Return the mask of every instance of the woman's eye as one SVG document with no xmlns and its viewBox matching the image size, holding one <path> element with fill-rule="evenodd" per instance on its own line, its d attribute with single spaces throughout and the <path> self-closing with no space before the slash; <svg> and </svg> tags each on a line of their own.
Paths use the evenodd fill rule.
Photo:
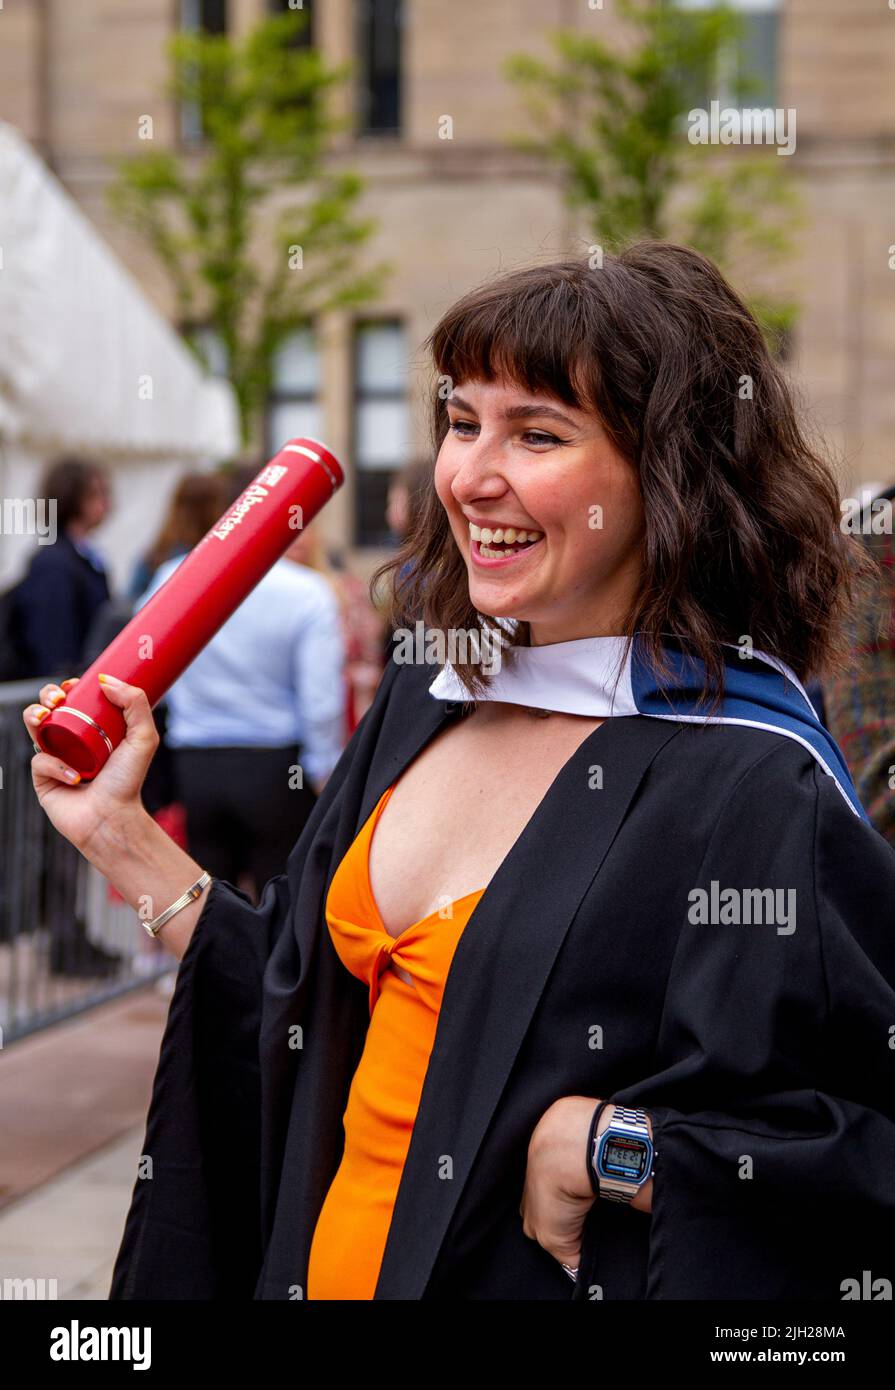
<svg viewBox="0 0 895 1390">
<path fill-rule="evenodd" d="M 533 444 L 560 444 L 563 442 L 556 436 L 546 432 L 534 431 L 526 431 L 525 435 Z"/>
<path fill-rule="evenodd" d="M 556 436 L 548 432 L 528 430 L 523 433 L 522 438 L 527 442 L 537 445 L 560 445 L 564 442 Z M 450 430 L 461 437 L 470 437 L 465 431 L 476 431 L 478 427 L 474 422 L 459 420 L 450 423 Z"/>
</svg>

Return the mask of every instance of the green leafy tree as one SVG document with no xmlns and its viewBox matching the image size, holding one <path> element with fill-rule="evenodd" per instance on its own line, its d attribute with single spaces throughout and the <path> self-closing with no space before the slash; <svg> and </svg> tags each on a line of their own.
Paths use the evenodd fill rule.
<svg viewBox="0 0 895 1390">
<path fill-rule="evenodd" d="M 171 280 L 180 323 L 208 325 L 223 346 L 239 407 L 244 445 L 255 444 L 271 385 L 275 355 L 286 337 L 322 310 L 361 304 L 376 296 L 390 263 L 359 269 L 360 250 L 376 225 L 355 215 L 355 205 L 364 185 L 358 174 L 326 168 L 332 134 L 348 124 L 328 113 L 328 93 L 347 76 L 349 65 L 327 69 L 318 51 L 294 43 L 308 16 L 296 10 L 264 20 L 239 43 L 227 36 L 182 33 L 169 40 L 170 73 L 167 90 L 183 111 L 196 113 L 201 124 L 202 142 L 176 150 L 151 150 L 120 161 L 108 195 L 114 211 L 146 240 Z M 187 334 L 192 348 L 204 362 L 202 342 Z"/>
<path fill-rule="evenodd" d="M 742 40 L 742 18 L 723 4 L 708 10 L 679 10 L 672 4 L 616 0 L 615 8 L 627 29 L 618 44 L 567 30 L 549 31 L 556 61 L 545 62 L 525 53 L 507 59 L 505 74 L 518 87 L 537 133 L 509 137 L 516 147 L 545 157 L 563 173 L 567 203 L 584 214 L 594 243 L 611 250 L 640 237 L 676 239 L 711 256 L 728 273 L 766 272 L 772 262 L 785 259 L 792 249 L 789 234 L 799 217 L 799 201 L 775 148 L 719 150 L 688 142 L 686 113 L 714 87 L 723 62 Z M 754 295 L 751 304 L 772 343 L 795 322 L 795 302 Z M 747 102 L 757 83 L 746 73 L 731 83 L 731 95 L 738 104 Z"/>
</svg>

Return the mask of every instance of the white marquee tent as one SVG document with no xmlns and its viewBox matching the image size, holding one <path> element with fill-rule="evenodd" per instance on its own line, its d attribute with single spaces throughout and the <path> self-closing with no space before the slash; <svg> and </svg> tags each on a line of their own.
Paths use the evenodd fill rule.
<svg viewBox="0 0 895 1390">
<path fill-rule="evenodd" d="M 35 499 L 42 467 L 58 453 L 75 451 L 106 463 L 112 479 L 114 505 L 108 520 L 90 537 L 106 557 L 113 587 L 121 588 L 128 582 L 133 561 L 151 544 L 176 480 L 187 470 L 201 470 L 234 453 L 238 447 L 237 412 L 230 386 L 205 374 L 190 351 L 107 246 L 67 192 L 16 130 L 0 121 L 0 496 L 5 499 Z M 7 534 L 4 527 L 0 549 L 0 588 L 16 578 L 36 543 L 34 535 Z"/>
</svg>

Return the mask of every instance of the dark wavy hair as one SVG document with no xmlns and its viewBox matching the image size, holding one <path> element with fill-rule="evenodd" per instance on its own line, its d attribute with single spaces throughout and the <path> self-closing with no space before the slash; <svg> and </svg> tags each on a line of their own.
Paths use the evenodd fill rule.
<svg viewBox="0 0 895 1390">
<path fill-rule="evenodd" d="M 190 550 L 195 547 L 221 516 L 227 507 L 228 484 L 221 472 L 188 473 L 179 479 L 169 503 L 167 511 L 154 543 L 146 557 L 146 565 L 152 573 L 179 547 Z M 260 471 L 260 464 L 254 473 Z"/>
<path fill-rule="evenodd" d="M 108 483 L 108 470 L 101 464 L 86 457 L 65 454 L 57 458 L 47 465 L 41 477 L 39 496 L 56 501 L 56 520 L 59 531 L 65 531 L 72 522 L 80 519 L 85 500 L 97 477 Z"/>
<path fill-rule="evenodd" d="M 682 651 L 703 661 L 707 677 L 700 696 L 714 708 L 724 691 L 724 656 L 718 644 L 750 639 L 753 647 L 786 662 L 803 681 L 847 666 L 846 625 L 874 569 L 858 539 L 842 532 L 839 490 L 831 465 L 810 444 L 800 425 L 789 385 L 748 308 L 708 258 L 681 245 L 647 240 L 604 258 L 600 269 L 573 258 L 510 272 L 468 292 L 445 313 L 425 342 L 439 379 L 432 392 L 431 433 L 436 455 L 449 428 L 444 386 L 501 377 L 596 414 L 618 450 L 637 469 L 645 516 L 642 579 L 625 623 L 626 653 L 636 632 L 645 658 L 661 683 L 668 673 L 662 638 L 672 635 Z M 470 603 L 466 566 L 432 483 L 415 526 L 397 552 L 375 570 L 369 585 L 375 599 L 383 579 L 392 581 L 385 605 L 391 627 L 409 626 L 421 618 L 429 629 L 474 631 L 501 626 Z M 490 677 L 477 665 L 454 663 L 458 675 L 473 698 Z M 505 646 L 529 644 L 528 623 L 520 621 Z"/>
</svg>

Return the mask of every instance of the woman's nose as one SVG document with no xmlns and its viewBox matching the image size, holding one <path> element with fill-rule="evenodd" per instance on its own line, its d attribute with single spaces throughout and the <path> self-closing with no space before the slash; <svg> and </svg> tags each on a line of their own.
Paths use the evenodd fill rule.
<svg viewBox="0 0 895 1390">
<path fill-rule="evenodd" d="M 458 468 L 453 478 L 452 486 L 456 496 L 481 496 L 483 488 L 494 487 L 497 492 L 502 491 L 506 485 L 501 472 L 501 461 L 496 443 L 480 438 L 465 448 Z"/>
</svg>

